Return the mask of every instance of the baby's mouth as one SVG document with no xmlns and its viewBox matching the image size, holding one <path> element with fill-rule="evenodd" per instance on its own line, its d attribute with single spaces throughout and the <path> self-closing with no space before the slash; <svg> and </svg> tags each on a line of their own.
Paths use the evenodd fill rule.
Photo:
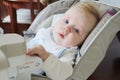
<svg viewBox="0 0 120 80">
<path fill-rule="evenodd" d="M 64 35 L 60 33 L 60 35 L 59 33 L 60 37 L 64 39 Z"/>
</svg>

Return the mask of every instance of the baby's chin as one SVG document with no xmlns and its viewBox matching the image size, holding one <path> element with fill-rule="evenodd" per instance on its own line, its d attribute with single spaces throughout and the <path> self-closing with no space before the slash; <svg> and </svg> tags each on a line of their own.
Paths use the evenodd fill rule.
<svg viewBox="0 0 120 80">
<path fill-rule="evenodd" d="M 66 43 L 66 40 L 64 43 L 64 40 L 60 39 L 56 38 L 58 39 L 54 39 L 55 43 L 60 46 L 68 48 L 66 47 L 74 47 L 74 45 Z"/>
</svg>

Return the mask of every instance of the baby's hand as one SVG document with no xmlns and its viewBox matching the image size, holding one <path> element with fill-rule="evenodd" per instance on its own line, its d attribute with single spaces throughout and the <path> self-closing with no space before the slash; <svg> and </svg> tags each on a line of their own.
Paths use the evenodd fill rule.
<svg viewBox="0 0 120 80">
<path fill-rule="evenodd" d="M 50 55 L 44 48 L 43 46 L 39 45 L 37 46 L 36 46 L 30 49 L 28 49 L 27 54 L 28 55 L 32 56 L 36 55 L 40 57 L 44 62 Z"/>
</svg>

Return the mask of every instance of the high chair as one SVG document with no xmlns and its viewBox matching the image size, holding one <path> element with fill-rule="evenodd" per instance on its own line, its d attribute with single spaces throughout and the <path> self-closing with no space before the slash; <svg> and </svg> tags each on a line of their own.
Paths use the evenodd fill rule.
<svg viewBox="0 0 120 80">
<path fill-rule="evenodd" d="M 78 63 L 74 68 L 73 74 L 66 80 L 120 80 L 119 73 L 116 73 L 116 67 L 120 71 L 119 64 L 120 60 L 120 56 L 116 51 L 116 55 L 113 53 L 110 54 L 109 52 L 110 52 L 112 48 L 114 49 L 116 48 L 111 47 L 111 45 L 118 44 L 119 44 L 120 34 L 119 35 L 120 26 L 120 22 L 119 24 L 120 18 L 120 8 L 105 4 L 98 2 L 94 2 L 99 9 L 101 15 L 101 19 L 100 21 L 89 35 L 81 47 L 80 52 L 82 57 Z M 39 13 L 27 31 L 24 32 L 24 37 L 28 40 L 36 34 L 37 30 L 44 27 L 45 28 L 55 24 L 55 20 L 56 21 L 60 18 L 62 13 L 63 13 L 70 8 L 70 7 L 80 1 L 78 0 L 60 0 L 49 5 Z M 49 80 L 51 79 L 46 76 L 36 75 L 31 75 L 31 80 Z M 105 64 L 106 63 L 105 60 L 112 61 L 110 66 L 107 66 Z M 107 72 L 110 74 L 106 76 L 103 75 L 106 75 L 105 72 Z M 21 43 L 24 44 L 24 41 Z M 104 71 L 106 70 L 110 70 L 109 71 Z M 99 73 L 100 72 L 101 72 L 103 71 L 103 73 Z M 116 46 L 119 47 L 120 47 L 119 45 Z M 10 65 L 6 65 L 7 67 Z M 102 65 L 103 68 L 101 68 Z M 103 74 L 102 77 L 101 74 Z M 106 69 L 104 70 L 102 69 Z M 7 61 L 6 62 L 7 64 Z"/>
<path fill-rule="evenodd" d="M 119 22 L 120 16 L 120 12 L 118 7 L 113 6 L 106 4 L 98 2 L 94 2 L 98 5 L 101 17 L 101 19 L 100 21 L 94 30 L 92 31 L 83 44 L 80 50 L 81 55 L 83 55 L 82 59 L 79 62 L 76 66 L 75 66 L 73 74 L 66 80 L 98 80 L 98 79 L 103 80 L 108 80 L 105 78 L 99 78 L 94 75 L 96 75 L 100 76 L 101 75 L 95 74 L 93 74 L 98 67 L 99 67 L 100 63 L 102 64 L 102 60 L 105 58 L 107 50 L 111 43 L 114 38 L 117 40 L 115 37 L 117 33 L 120 29 Z M 57 20 L 58 17 L 60 17 L 59 14 L 63 13 L 73 5 L 80 1 L 78 0 L 61 0 L 63 1 L 59 1 L 47 6 L 43 11 L 39 13 L 37 17 L 32 24 L 28 30 L 25 34 L 35 34 L 39 28 L 40 29 L 42 27 L 50 27 L 48 26 L 53 25 L 55 20 Z M 48 77 L 32 75 L 32 80 L 46 80 L 50 79 Z M 52 15 L 54 16 L 50 17 L 48 17 Z M 110 78 L 107 79 L 110 80 Z M 119 40 L 116 42 L 118 42 Z M 114 80 L 113 78 L 112 80 Z M 56 14 L 58 15 L 55 15 Z M 109 54 L 108 55 L 109 57 Z"/>
</svg>

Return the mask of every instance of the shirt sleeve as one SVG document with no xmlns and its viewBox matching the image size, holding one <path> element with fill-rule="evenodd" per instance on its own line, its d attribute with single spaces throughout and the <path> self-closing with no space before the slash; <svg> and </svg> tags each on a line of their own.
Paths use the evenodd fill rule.
<svg viewBox="0 0 120 80">
<path fill-rule="evenodd" d="M 51 54 L 44 62 L 42 67 L 45 72 L 46 72 L 47 76 L 53 80 L 65 80 L 72 75 L 73 71 L 73 67 L 72 66 L 74 63 L 73 59 L 74 60 L 75 59 L 75 55 L 77 52 L 76 48 L 72 48 L 74 49 L 67 50 L 64 55 L 62 55 L 59 59 L 53 55 Z"/>
<path fill-rule="evenodd" d="M 61 61 L 56 57 L 52 55 L 51 54 L 48 58 L 48 59 L 45 60 L 42 67 L 45 72 L 46 72 L 47 76 L 53 80 L 66 80 L 71 74 L 72 76 L 73 69 L 71 65 L 71 64 Z"/>
</svg>

